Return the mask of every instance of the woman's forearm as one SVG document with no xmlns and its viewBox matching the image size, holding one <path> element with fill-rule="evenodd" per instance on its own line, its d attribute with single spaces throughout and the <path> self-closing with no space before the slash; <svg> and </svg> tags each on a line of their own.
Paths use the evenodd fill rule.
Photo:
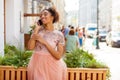
<svg viewBox="0 0 120 80">
<path fill-rule="evenodd" d="M 28 43 L 28 48 L 29 50 L 33 50 L 35 47 L 35 43 L 36 41 L 32 38 L 31 37 Z M 39 30 L 40 30 L 40 26 L 39 26 L 35 27 L 35 28 L 32 35 L 34 34 L 38 34 Z"/>
<path fill-rule="evenodd" d="M 50 46 L 47 42 L 45 45 L 46 46 L 48 50 L 54 58 L 58 60 L 61 59 L 62 55 L 63 57 L 63 46 L 62 45 L 58 45 L 58 47 L 57 51 L 53 48 L 51 46 L 51 44 Z"/>
</svg>

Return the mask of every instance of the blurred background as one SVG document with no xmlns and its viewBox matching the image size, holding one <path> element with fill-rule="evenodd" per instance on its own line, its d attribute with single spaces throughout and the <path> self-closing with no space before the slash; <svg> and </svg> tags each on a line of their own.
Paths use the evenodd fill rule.
<svg viewBox="0 0 120 80">
<path fill-rule="evenodd" d="M 120 59 L 120 0 L 0 0 L 0 55 L 4 55 L 4 46 L 7 44 L 16 45 L 14 46 L 19 47 L 22 49 L 26 49 L 27 41 L 29 40 L 30 36 L 29 37 L 30 32 L 34 26 L 34 24 L 39 18 L 40 11 L 46 7 L 55 7 L 59 13 L 60 14 L 60 18 L 59 22 L 54 24 L 55 25 L 55 29 L 61 30 L 63 25 L 66 29 L 70 24 L 75 30 L 76 28 L 80 28 L 84 29 L 85 36 L 84 39 L 84 43 L 82 47 L 84 49 L 94 53 L 97 57 L 97 58 L 102 60 L 107 63 L 110 67 L 112 72 L 112 76 L 111 80 L 120 80 L 120 76 L 118 76 L 118 75 L 120 71 L 119 70 L 120 64 L 119 66 L 118 62 Z M 96 42 L 95 43 L 95 44 L 92 43 Z"/>
</svg>

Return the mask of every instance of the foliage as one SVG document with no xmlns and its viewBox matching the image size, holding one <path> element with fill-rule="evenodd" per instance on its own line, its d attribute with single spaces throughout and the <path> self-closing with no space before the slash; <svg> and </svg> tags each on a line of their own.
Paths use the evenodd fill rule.
<svg viewBox="0 0 120 80">
<path fill-rule="evenodd" d="M 14 46 L 6 45 L 4 50 L 5 54 L 4 57 L 0 57 L 0 65 L 6 65 L 18 67 L 26 67 L 28 64 L 30 58 L 32 54 L 32 51 L 26 51 L 28 50 L 24 51 L 23 51 L 19 49 Z"/>
<path fill-rule="evenodd" d="M 29 34 L 31 35 L 35 27 L 35 25 L 30 26 L 31 30 L 30 28 Z"/>
<path fill-rule="evenodd" d="M 72 68 L 81 68 L 79 67 L 86 68 L 107 68 L 108 70 L 107 75 L 107 79 L 111 78 L 110 77 L 110 72 L 109 68 L 105 63 L 101 62 L 94 58 L 96 57 L 91 53 L 89 53 L 89 52 L 82 49 L 77 49 L 75 50 L 70 53 L 66 53 L 64 59 L 64 60 L 67 65 L 67 67 Z"/>
<path fill-rule="evenodd" d="M 74 51 L 70 53 L 66 53 L 65 57 L 64 58 L 65 63 L 66 61 L 67 67 L 74 68 L 80 67 L 87 68 L 108 68 L 108 66 L 102 62 L 96 60 L 93 54 L 88 52 L 89 51 L 86 51 L 82 49 L 78 49 L 74 50 Z"/>
</svg>

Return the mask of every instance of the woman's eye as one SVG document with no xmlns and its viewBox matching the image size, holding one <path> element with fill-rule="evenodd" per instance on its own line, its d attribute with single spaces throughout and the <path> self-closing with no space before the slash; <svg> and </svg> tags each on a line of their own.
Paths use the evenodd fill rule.
<svg viewBox="0 0 120 80">
<path fill-rule="evenodd" d="M 48 14 L 49 13 L 44 13 L 44 16 L 47 16 Z"/>
</svg>

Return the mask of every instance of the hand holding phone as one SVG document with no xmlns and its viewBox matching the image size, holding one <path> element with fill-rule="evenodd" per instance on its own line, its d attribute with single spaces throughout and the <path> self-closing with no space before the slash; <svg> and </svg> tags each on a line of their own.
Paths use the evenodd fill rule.
<svg viewBox="0 0 120 80">
<path fill-rule="evenodd" d="M 41 27 L 42 23 L 42 21 L 40 20 L 38 20 L 35 25 L 36 25 L 35 29 L 34 30 L 34 34 L 37 34 L 39 31 Z"/>
<path fill-rule="evenodd" d="M 38 20 L 37 24 L 40 25 L 42 25 L 43 24 L 41 20 Z"/>
</svg>

